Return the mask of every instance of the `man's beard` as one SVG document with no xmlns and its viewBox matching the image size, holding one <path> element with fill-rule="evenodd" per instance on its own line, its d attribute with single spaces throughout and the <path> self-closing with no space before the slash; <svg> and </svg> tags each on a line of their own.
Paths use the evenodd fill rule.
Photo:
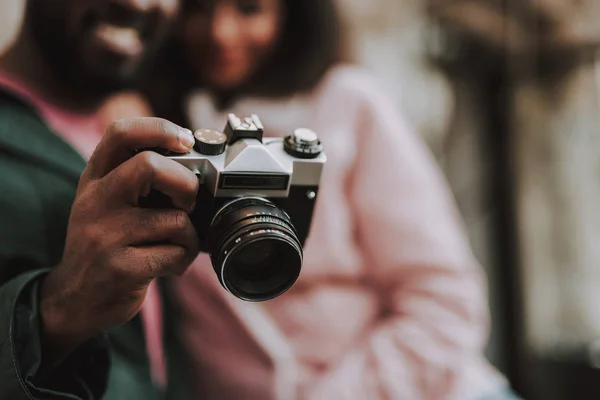
<svg viewBox="0 0 600 400">
<path fill-rule="evenodd" d="M 30 25 L 31 32 L 34 40 L 45 62 L 44 68 L 48 69 L 51 73 L 50 75 L 64 87 L 78 97 L 83 95 L 87 99 L 101 99 L 118 91 L 139 88 L 142 78 L 142 68 L 136 68 L 136 71 L 116 71 L 96 65 L 88 65 L 84 60 L 81 47 L 76 41 L 85 39 L 70 34 L 67 30 L 67 21 L 63 20 L 60 16 L 50 20 L 50 13 L 45 13 L 43 8 L 52 7 L 51 5 L 42 6 L 37 4 L 44 2 L 31 0 L 27 12 L 26 19 Z"/>
</svg>

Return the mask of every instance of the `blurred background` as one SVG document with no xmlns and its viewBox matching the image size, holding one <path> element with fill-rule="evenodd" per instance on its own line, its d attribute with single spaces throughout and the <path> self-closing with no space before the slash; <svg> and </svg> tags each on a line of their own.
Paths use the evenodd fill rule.
<svg viewBox="0 0 600 400">
<path fill-rule="evenodd" d="M 429 145 L 446 174 L 465 220 L 476 255 L 488 274 L 493 327 L 488 350 L 489 359 L 508 376 L 517 391 L 527 399 L 600 399 L 600 226 L 600 67 L 596 53 L 600 38 L 600 0 L 339 0 L 347 24 L 350 58 L 375 72 L 385 83 L 414 126 Z M 0 51 L 4 50 L 19 29 L 23 0 L 2 0 L 0 7 Z"/>
</svg>

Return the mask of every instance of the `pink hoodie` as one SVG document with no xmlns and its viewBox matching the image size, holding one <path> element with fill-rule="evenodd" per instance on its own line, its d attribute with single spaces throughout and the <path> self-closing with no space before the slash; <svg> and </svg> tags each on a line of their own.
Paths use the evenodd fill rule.
<svg viewBox="0 0 600 400">
<path fill-rule="evenodd" d="M 351 66 L 332 69 L 315 92 L 281 101 L 249 99 L 237 103 L 231 111 L 242 115 L 259 114 L 269 136 L 283 136 L 298 127 L 308 127 L 319 133 L 328 156 L 305 255 L 302 273 L 296 285 L 281 297 L 261 304 L 239 301 L 220 287 L 207 255 L 201 255 L 185 276 L 177 280 L 177 291 L 183 304 L 183 337 L 194 364 L 198 396 L 210 400 L 298 399 L 315 400 L 418 399 L 472 399 L 498 391 L 507 382 L 486 361 L 483 351 L 488 332 L 488 311 L 484 276 L 468 245 L 452 196 L 434 160 L 389 99 L 368 75 Z M 207 95 L 199 92 L 190 98 L 188 111 L 195 129 L 202 127 L 223 129 L 227 114 L 216 111 Z"/>
</svg>

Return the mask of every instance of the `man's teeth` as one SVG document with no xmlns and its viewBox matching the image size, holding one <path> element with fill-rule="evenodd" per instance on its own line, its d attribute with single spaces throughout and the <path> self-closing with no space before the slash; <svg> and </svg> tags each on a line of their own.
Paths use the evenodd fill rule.
<svg viewBox="0 0 600 400">
<path fill-rule="evenodd" d="M 102 24 L 98 26 L 97 31 L 98 36 L 104 41 L 123 50 L 130 50 L 139 48 L 141 44 L 139 33 L 136 29 L 106 24 Z"/>
</svg>

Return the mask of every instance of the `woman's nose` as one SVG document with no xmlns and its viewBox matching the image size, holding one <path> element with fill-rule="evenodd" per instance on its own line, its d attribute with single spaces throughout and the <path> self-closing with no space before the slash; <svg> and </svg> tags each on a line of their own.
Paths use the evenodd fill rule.
<svg viewBox="0 0 600 400">
<path fill-rule="evenodd" d="M 212 32 L 213 40 L 218 43 L 224 45 L 230 45 L 238 39 L 241 27 L 238 19 L 234 11 L 229 9 L 229 7 L 218 7 L 215 11 L 212 24 Z"/>
</svg>

